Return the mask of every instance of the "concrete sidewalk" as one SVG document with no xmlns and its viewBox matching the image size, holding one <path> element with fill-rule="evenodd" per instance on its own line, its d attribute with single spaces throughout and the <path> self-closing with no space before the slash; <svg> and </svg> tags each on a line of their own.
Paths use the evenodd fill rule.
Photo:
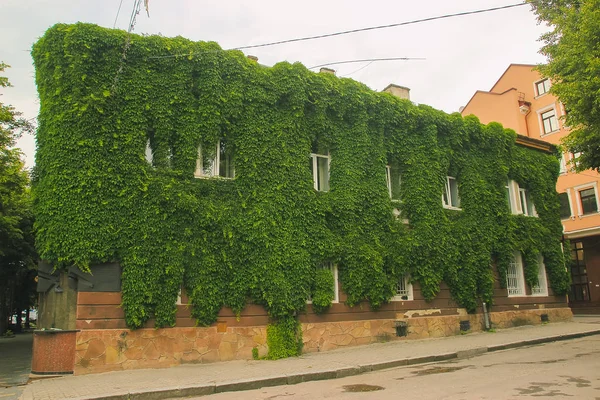
<svg viewBox="0 0 600 400">
<path fill-rule="evenodd" d="M 309 353 L 299 357 L 273 361 L 233 361 L 208 364 L 184 365 L 166 369 L 150 369 L 114 372 L 79 376 L 69 376 L 35 381 L 26 386 L 20 399 L 29 400 L 81 399 L 108 399 L 112 400 L 141 399 L 149 400 L 202 395 L 228 391 L 245 390 L 269 386 L 292 384 L 314 380 L 338 378 L 386 368 L 474 356 L 482 353 L 586 336 L 600 334 L 600 316 L 590 317 L 575 317 L 573 322 L 521 327 L 501 330 L 494 333 L 483 332 L 445 338 L 399 341 L 355 347 L 320 353 Z"/>
</svg>

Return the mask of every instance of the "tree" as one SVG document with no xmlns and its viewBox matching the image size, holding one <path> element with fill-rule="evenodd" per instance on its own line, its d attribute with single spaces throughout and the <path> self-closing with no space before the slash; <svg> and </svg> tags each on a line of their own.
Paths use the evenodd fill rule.
<svg viewBox="0 0 600 400">
<path fill-rule="evenodd" d="M 539 67 L 540 72 L 551 79 L 553 83 L 551 90 L 565 106 L 565 110 L 567 114 L 565 122 L 573 130 L 564 143 L 572 153 L 581 153 L 577 165 L 578 171 L 589 168 L 600 170 L 600 0 L 529 0 L 540 22 L 546 22 L 552 29 L 541 37 L 544 44 L 540 51 L 548 59 L 548 63 Z"/>
<path fill-rule="evenodd" d="M 32 291 L 33 286 L 30 281 L 36 276 L 31 272 L 34 268 L 36 256 L 33 235 L 33 216 L 31 210 L 31 200 L 29 188 L 29 177 L 21 157 L 21 151 L 14 147 L 15 141 L 22 132 L 29 132 L 33 129 L 31 124 L 26 120 L 11 106 L 0 102 L 0 334 L 4 333 L 7 328 L 8 319 L 13 312 L 22 310 L 31 305 Z M 6 88 L 11 86 L 7 78 L 0 75 L 0 88 Z M 0 73 L 9 66 L 0 61 Z"/>
</svg>

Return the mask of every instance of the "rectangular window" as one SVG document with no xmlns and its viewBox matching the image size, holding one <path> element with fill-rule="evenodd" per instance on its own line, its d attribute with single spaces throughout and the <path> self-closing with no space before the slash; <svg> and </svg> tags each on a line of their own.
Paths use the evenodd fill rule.
<svg viewBox="0 0 600 400">
<path fill-rule="evenodd" d="M 564 174 L 567 172 L 566 163 L 565 157 L 564 154 L 561 154 L 560 163 L 560 171 L 559 169 L 560 174 Z"/>
<path fill-rule="evenodd" d="M 150 139 L 148 139 L 146 144 L 145 153 L 145 158 L 148 163 L 148 164 L 153 165 L 153 151 L 151 147 L 151 143 Z"/>
<path fill-rule="evenodd" d="M 561 219 L 567 219 L 571 217 L 571 209 L 570 204 L 569 197 L 567 193 L 561 193 L 559 194 L 560 206 L 560 215 Z"/>
<path fill-rule="evenodd" d="M 509 264 L 506 277 L 507 279 L 507 284 L 508 296 L 521 296 L 525 295 L 524 281 L 523 274 L 523 267 L 522 260 L 520 252 L 516 252 L 513 254 L 513 258 Z"/>
<path fill-rule="evenodd" d="M 312 175 L 313 175 L 314 189 L 318 191 L 328 192 L 330 188 L 329 183 L 329 176 L 330 156 L 317 154 L 312 153 L 310 166 Z"/>
<path fill-rule="evenodd" d="M 594 188 L 590 188 L 579 191 L 579 193 L 583 215 L 594 213 L 598 211 L 596 198 L 595 189 Z"/>
<path fill-rule="evenodd" d="M 396 285 L 396 292 L 391 301 L 406 301 L 413 300 L 413 290 L 412 285 L 410 282 L 409 276 L 403 275 L 398 281 Z"/>
<path fill-rule="evenodd" d="M 203 151 L 202 146 L 198 146 L 198 152 L 196 164 L 196 170 L 194 175 L 197 177 L 215 177 L 219 176 L 223 178 L 228 178 L 230 179 L 235 177 L 234 164 L 234 153 L 232 148 L 228 143 L 221 139 L 211 151 L 207 150 Z"/>
<path fill-rule="evenodd" d="M 230 145 L 224 141 L 220 141 L 218 149 L 216 164 L 218 164 L 218 176 L 225 178 L 234 178 L 234 174 L 233 151 Z"/>
<path fill-rule="evenodd" d="M 536 90 L 537 94 L 537 96 L 540 96 L 547 93 L 549 91 L 550 87 L 550 83 L 549 79 L 545 79 L 535 83 Z"/>
<path fill-rule="evenodd" d="M 538 259 L 538 283 L 532 287 L 532 296 L 548 296 L 548 289 L 546 275 L 545 266 L 543 262 L 543 257 L 540 255 Z"/>
<path fill-rule="evenodd" d="M 537 216 L 534 205 L 533 201 L 531 199 L 529 191 L 523 188 L 519 188 L 519 195 L 521 207 L 522 214 L 528 216 Z"/>
<path fill-rule="evenodd" d="M 390 198 L 394 201 L 400 201 L 401 199 L 400 195 L 401 185 L 401 177 L 399 169 L 395 167 L 388 165 L 386 168 L 386 180 L 389 194 Z"/>
<path fill-rule="evenodd" d="M 510 179 L 505 187 L 505 193 L 508 206 L 510 211 L 514 214 L 518 214 L 518 212 L 514 203 L 514 190 L 515 182 L 511 180 Z"/>
<path fill-rule="evenodd" d="M 458 186 L 456 178 L 448 176 L 445 183 L 444 188 L 442 199 L 443 201 L 443 205 L 445 208 L 449 208 L 460 209 L 460 200 L 458 192 Z"/>
<path fill-rule="evenodd" d="M 543 128 L 544 135 L 545 134 L 556 132 L 559 128 L 558 122 L 554 108 L 547 111 L 542 113 L 541 112 L 541 117 Z"/>
</svg>

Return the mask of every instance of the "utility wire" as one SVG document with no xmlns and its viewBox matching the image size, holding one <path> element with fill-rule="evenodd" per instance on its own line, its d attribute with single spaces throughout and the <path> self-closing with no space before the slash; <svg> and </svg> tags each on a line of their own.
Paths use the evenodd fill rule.
<svg viewBox="0 0 600 400">
<path fill-rule="evenodd" d="M 118 10 L 114 21 L 113 28 L 114 29 L 115 29 L 120 12 L 123 2 L 123 0 L 121 0 L 119 4 Z"/>
<path fill-rule="evenodd" d="M 345 64 L 353 63 L 368 62 L 372 63 L 378 61 L 395 61 L 399 60 L 406 61 L 421 60 L 425 60 L 425 58 L 420 58 L 398 57 L 394 57 L 390 58 L 382 58 L 368 59 L 350 60 L 334 62 L 327 63 L 321 64 L 307 68 L 310 69 L 317 68 L 325 66 Z"/>
<path fill-rule="evenodd" d="M 135 0 L 131 15 L 130 20 L 129 26 L 126 38 L 120 63 L 112 85 L 111 90 L 113 92 L 116 90 L 119 78 L 124 68 L 125 63 L 127 58 L 127 53 L 129 48 L 131 44 L 131 32 L 134 30 L 136 22 L 136 18 L 140 11 L 142 0 Z"/>
<path fill-rule="evenodd" d="M 504 6 L 450 14 L 448 14 L 420 19 L 385 25 L 376 26 L 343 31 L 326 34 L 290 39 L 253 45 L 234 47 L 229 50 L 243 50 L 247 49 L 271 46 L 289 43 L 312 40 L 344 35 L 361 32 L 415 24 L 431 21 L 456 17 L 490 12 L 528 5 L 529 3 L 524 2 Z M 179 54 L 160 56 L 153 56 L 147 58 L 151 59 L 169 58 L 173 57 L 188 56 L 198 53 L 189 53 L 185 54 Z"/>
<path fill-rule="evenodd" d="M 372 61 L 370 62 L 356 70 L 350 73 L 339 76 L 341 77 L 347 77 L 359 72 L 360 71 L 370 66 L 374 61 Z"/>
<path fill-rule="evenodd" d="M 431 17 L 415 20 L 385 25 L 376 26 L 349 30 L 326 34 L 290 39 L 273 42 L 254 45 L 243 46 L 234 48 L 236 50 L 240 50 L 253 48 L 264 47 L 288 43 L 318 39 L 343 35 L 366 31 L 383 29 L 414 24 L 436 20 L 468 15 L 484 13 L 528 5 L 529 4 L 524 2 L 509 5 L 485 9 L 476 10 Z"/>
</svg>

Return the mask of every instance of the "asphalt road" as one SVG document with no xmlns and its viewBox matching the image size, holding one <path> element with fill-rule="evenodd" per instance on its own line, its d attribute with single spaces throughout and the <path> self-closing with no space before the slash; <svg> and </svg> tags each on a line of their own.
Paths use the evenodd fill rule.
<svg viewBox="0 0 600 400">
<path fill-rule="evenodd" d="M 246 399 L 277 400 L 310 399 L 424 399 L 490 399 L 585 399 L 600 400 L 600 335 L 585 338 L 484 354 L 474 358 L 414 366 L 402 367 L 334 380 L 320 381 L 241 392 L 232 392 L 196 398 L 204 400 Z"/>
</svg>

